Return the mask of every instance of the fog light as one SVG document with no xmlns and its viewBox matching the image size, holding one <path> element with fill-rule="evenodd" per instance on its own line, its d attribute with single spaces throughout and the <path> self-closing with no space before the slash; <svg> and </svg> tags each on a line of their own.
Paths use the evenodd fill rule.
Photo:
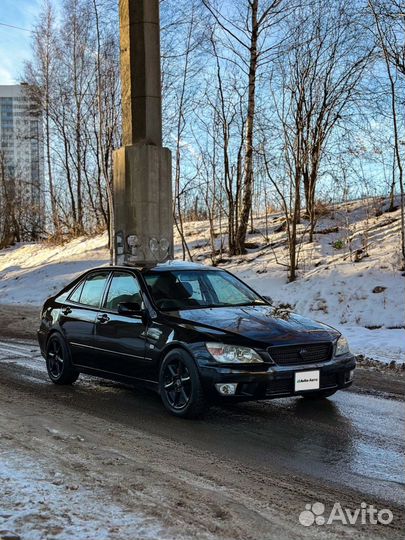
<svg viewBox="0 0 405 540">
<path fill-rule="evenodd" d="M 353 380 L 354 376 L 354 370 L 350 370 L 348 380 L 351 381 Z"/>
<path fill-rule="evenodd" d="M 234 395 L 236 391 L 237 385 L 238 384 L 230 383 L 220 383 L 215 385 L 219 393 L 223 395 Z"/>
</svg>

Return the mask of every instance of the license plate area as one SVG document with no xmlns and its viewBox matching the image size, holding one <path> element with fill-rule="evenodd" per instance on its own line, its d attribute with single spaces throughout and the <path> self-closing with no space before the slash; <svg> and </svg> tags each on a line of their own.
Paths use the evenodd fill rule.
<svg viewBox="0 0 405 540">
<path fill-rule="evenodd" d="M 297 392 L 307 390 L 316 390 L 320 388 L 320 370 L 313 370 L 311 371 L 305 371 L 295 372 L 294 377 L 294 391 Z"/>
</svg>

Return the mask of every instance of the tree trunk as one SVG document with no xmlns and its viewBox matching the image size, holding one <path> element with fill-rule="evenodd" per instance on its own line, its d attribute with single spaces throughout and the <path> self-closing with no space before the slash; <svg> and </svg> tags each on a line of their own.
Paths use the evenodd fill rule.
<svg viewBox="0 0 405 540">
<path fill-rule="evenodd" d="M 252 28 L 250 44 L 249 78 L 248 97 L 248 108 L 246 126 L 246 137 L 245 152 L 244 175 L 242 208 L 240 214 L 239 225 L 236 240 L 236 249 L 237 253 L 241 254 L 245 253 L 245 245 L 247 230 L 252 204 L 252 197 L 254 176 L 253 169 L 253 151 L 254 135 L 255 101 L 256 78 L 258 55 L 257 56 L 258 26 L 257 16 L 258 12 L 258 4 L 259 0 L 252 0 L 251 5 L 251 20 Z"/>
<path fill-rule="evenodd" d="M 297 226 L 300 213 L 300 184 L 301 172 L 298 168 L 295 175 L 294 198 L 294 203 L 292 215 L 292 222 L 290 226 L 289 243 L 290 266 L 289 267 L 289 282 L 292 282 L 296 280 L 297 258 Z"/>
</svg>

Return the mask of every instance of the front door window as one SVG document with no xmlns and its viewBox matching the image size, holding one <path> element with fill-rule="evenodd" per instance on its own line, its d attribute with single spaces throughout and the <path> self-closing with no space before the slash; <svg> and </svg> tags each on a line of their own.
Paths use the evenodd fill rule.
<svg viewBox="0 0 405 540">
<path fill-rule="evenodd" d="M 107 296 L 104 307 L 106 309 L 114 311 L 118 311 L 118 305 L 121 303 L 138 303 L 141 307 L 142 300 L 140 287 L 136 278 L 132 275 L 126 272 L 118 272 L 114 274 Z"/>
</svg>

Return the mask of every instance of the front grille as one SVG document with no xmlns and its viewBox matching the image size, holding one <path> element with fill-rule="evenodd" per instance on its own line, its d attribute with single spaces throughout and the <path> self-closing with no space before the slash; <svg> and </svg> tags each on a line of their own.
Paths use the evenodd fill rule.
<svg viewBox="0 0 405 540">
<path fill-rule="evenodd" d="M 269 347 L 267 350 L 274 362 L 280 365 L 301 365 L 327 361 L 331 359 L 332 356 L 333 346 L 331 342 L 325 342 L 321 343 L 315 343 L 298 345 L 278 346 Z"/>
</svg>

